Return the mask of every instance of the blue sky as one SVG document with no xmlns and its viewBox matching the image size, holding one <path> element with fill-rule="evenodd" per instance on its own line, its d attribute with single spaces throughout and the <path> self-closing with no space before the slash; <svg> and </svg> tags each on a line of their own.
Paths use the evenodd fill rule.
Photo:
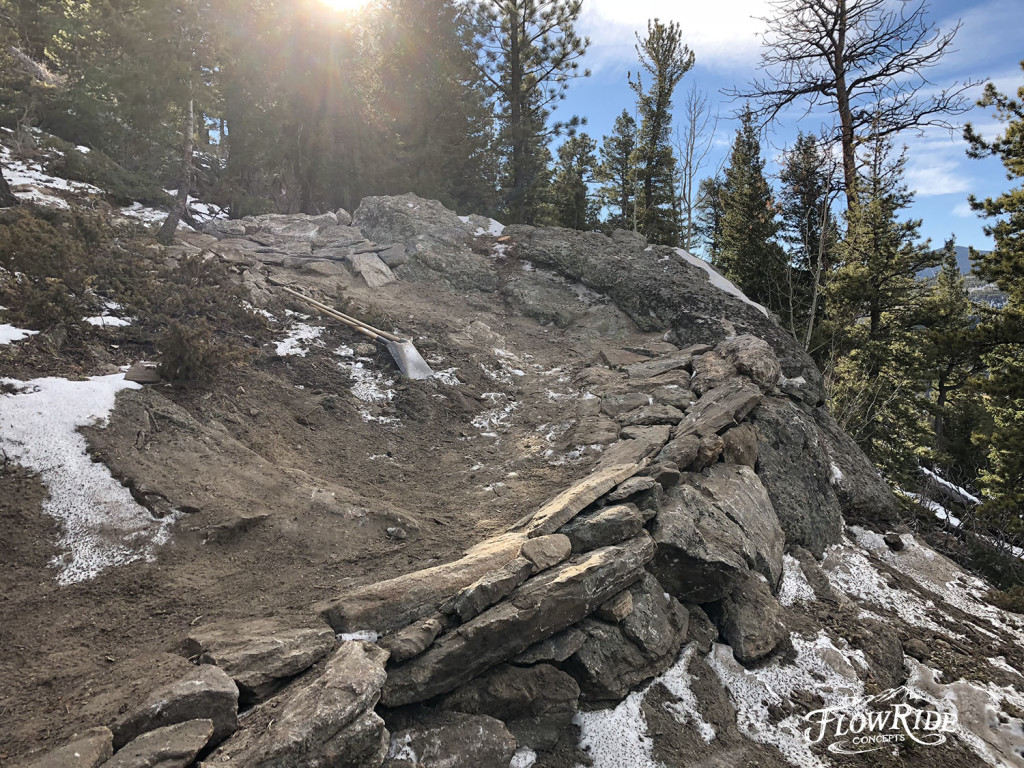
<svg viewBox="0 0 1024 768">
<path fill-rule="evenodd" d="M 756 17 L 771 15 L 768 0 L 584 0 L 578 31 L 591 37 L 592 43 L 582 63 L 594 72 L 590 78 L 573 82 L 556 115 L 563 118 L 576 113 L 589 119 L 584 130 L 598 141 L 611 131 L 616 116 L 625 108 L 635 110 L 635 96 L 627 85 L 627 72 L 638 69 L 634 32 L 645 29 L 649 18 L 678 21 L 682 26 L 684 40 L 696 54 L 696 64 L 677 87 L 677 102 L 691 85 L 707 93 L 713 109 L 720 115 L 706 174 L 725 162 L 738 123 L 732 115 L 740 105 L 722 94 L 722 89 L 745 86 L 758 69 L 763 25 Z M 958 244 L 986 248 L 992 243 L 982 232 L 982 222 L 967 208 L 968 193 L 983 197 L 1004 191 L 1011 186 L 998 159 L 970 160 L 959 132 L 930 129 L 922 137 L 909 132 L 898 139 L 908 147 L 908 183 L 916 192 L 916 201 L 909 215 L 923 219 L 922 234 L 938 246 L 951 234 L 956 234 Z M 1019 0 L 962 1 L 942 0 L 930 3 L 927 17 L 943 30 L 963 21 L 952 52 L 928 76 L 938 88 L 963 79 L 993 80 L 1002 92 L 1014 93 L 1024 80 L 1019 64 L 1024 55 L 1024 3 Z M 820 125 L 820 116 L 805 117 L 801 108 L 784 116 L 762 143 L 769 173 L 777 173 L 776 156 L 795 136 L 798 129 L 815 133 Z M 986 135 L 994 135 L 1000 128 L 989 112 L 976 108 L 957 121 L 970 121 Z"/>
</svg>

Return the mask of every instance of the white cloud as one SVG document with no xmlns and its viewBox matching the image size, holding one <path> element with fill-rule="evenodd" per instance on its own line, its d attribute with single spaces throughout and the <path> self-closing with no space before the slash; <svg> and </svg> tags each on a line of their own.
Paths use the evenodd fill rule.
<svg viewBox="0 0 1024 768">
<path fill-rule="evenodd" d="M 962 172 L 956 159 L 919 153 L 916 158 L 912 154 L 907 173 L 907 183 L 918 197 L 924 197 L 969 192 L 971 188 L 971 180 Z"/>
<path fill-rule="evenodd" d="M 593 42 L 588 54 L 588 64 L 595 69 L 625 62 L 635 63 L 635 32 L 645 33 L 648 19 L 658 18 L 664 22 L 677 21 L 682 25 L 683 40 L 695 54 L 698 65 L 716 68 L 750 67 L 756 63 L 760 50 L 760 37 L 765 25 L 757 17 L 768 16 L 771 9 L 767 0 L 719 0 L 715 2 L 683 3 L 678 0 L 587 0 L 578 30 L 592 37 Z"/>
<path fill-rule="evenodd" d="M 976 216 L 975 212 L 971 209 L 969 203 L 966 201 L 962 201 L 952 208 L 952 215 L 961 218 L 973 218 Z"/>
</svg>

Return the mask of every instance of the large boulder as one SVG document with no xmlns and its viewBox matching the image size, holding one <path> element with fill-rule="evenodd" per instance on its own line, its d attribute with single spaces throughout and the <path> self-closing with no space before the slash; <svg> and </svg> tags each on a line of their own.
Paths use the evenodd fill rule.
<svg viewBox="0 0 1024 768">
<path fill-rule="evenodd" d="M 391 740 L 384 768 L 455 768 L 462 766 L 477 768 L 508 768 L 516 748 L 516 740 L 503 723 L 492 717 L 448 711 L 420 714 L 406 727 L 396 730 Z"/>
<path fill-rule="evenodd" d="M 515 255 L 538 266 L 554 270 L 612 299 L 644 331 L 671 329 L 683 343 L 717 344 L 736 334 L 751 334 L 768 342 L 778 357 L 785 375 L 793 378 L 804 376 L 807 390 L 813 390 L 817 399 L 821 400 L 821 374 L 805 351 L 763 311 L 723 287 L 731 287 L 718 275 L 713 282 L 708 269 L 693 257 L 664 246 L 649 247 L 639 238 L 611 238 L 599 233 L 516 225 L 505 227 L 504 235 L 512 240 Z"/>
<path fill-rule="evenodd" d="M 752 663 L 772 652 L 786 636 L 787 632 L 780 620 L 781 608 L 763 577 L 749 571 L 740 580 L 736 588 L 720 603 L 718 624 L 722 635 L 733 650 L 735 658 L 742 663 Z"/>
<path fill-rule="evenodd" d="M 551 749 L 577 713 L 580 688 L 571 676 L 548 664 L 520 667 L 502 664 L 466 684 L 443 698 L 440 705 L 443 709 L 478 715 L 486 715 L 503 721 L 516 739 L 519 746 L 527 746 L 537 750 Z"/>
<path fill-rule="evenodd" d="M 618 543 L 636 535 L 642 530 L 645 520 L 634 505 L 615 505 L 580 514 L 560 530 L 568 537 L 573 552 L 579 553 Z"/>
<path fill-rule="evenodd" d="M 223 669 L 237 683 L 241 703 L 250 704 L 265 699 L 277 690 L 283 683 L 312 666 L 323 658 L 335 647 L 335 634 L 325 625 L 314 627 L 295 626 L 278 620 L 263 619 L 243 622 L 220 622 L 194 628 L 185 642 L 185 653 L 203 664 L 213 664 Z"/>
<path fill-rule="evenodd" d="M 204 766 L 227 765 L 254 768 L 304 768 L 308 766 L 331 766 L 335 768 L 362 768 L 379 765 L 387 749 L 388 735 L 383 722 L 374 712 L 382 685 L 386 678 L 385 666 L 387 652 L 375 645 L 359 641 L 343 642 L 328 661 L 322 674 L 292 687 L 273 701 L 260 704 L 246 717 L 246 728 L 215 751 L 205 762 Z"/>
<path fill-rule="evenodd" d="M 777 357 L 769 344 L 762 339 L 750 334 L 743 334 L 722 342 L 717 346 L 715 351 L 734 366 L 738 372 L 748 377 L 764 391 L 770 391 L 778 384 L 781 374 L 781 368 Z"/>
<path fill-rule="evenodd" d="M 115 749 L 119 749 L 143 733 L 167 726 L 197 719 L 208 719 L 214 723 L 214 731 L 209 741 L 211 745 L 219 744 L 237 730 L 238 688 L 229 675 L 217 666 L 201 665 L 179 680 L 159 688 L 151 693 L 141 705 L 129 710 L 113 728 L 113 741 Z"/>
<path fill-rule="evenodd" d="M 590 617 L 579 625 L 588 637 L 580 648 L 566 663 L 564 668 L 577 679 L 584 697 L 590 700 L 617 700 L 625 697 L 633 687 L 661 673 L 673 663 L 686 638 L 689 614 L 675 599 L 667 595 L 658 580 L 648 573 L 627 591 L 634 608 L 620 621 L 614 624 Z"/>
<path fill-rule="evenodd" d="M 803 546 L 820 559 L 827 547 L 840 541 L 842 529 L 841 507 L 836 489 L 831 480 L 834 474 L 822 442 L 821 433 L 813 419 L 789 399 L 766 398 L 753 413 L 752 419 L 757 431 L 758 474 L 772 501 L 789 546 Z"/>
<path fill-rule="evenodd" d="M 654 545 L 649 536 L 644 533 L 621 545 L 605 547 L 574 558 L 529 580 L 506 599 L 455 630 L 441 637 L 423 654 L 390 670 L 381 701 L 392 707 L 422 701 L 453 690 L 490 668 L 522 652 L 532 645 L 574 624 L 591 613 L 611 597 L 631 585 L 642 576 L 644 567 L 654 555 Z"/>
<path fill-rule="evenodd" d="M 424 280 L 443 280 L 457 289 L 497 290 L 500 284 L 498 275 L 490 258 L 473 252 L 471 245 L 477 228 L 470 221 L 464 221 L 454 212 L 447 209 L 437 201 L 423 199 L 411 194 L 394 197 L 368 197 L 363 199 L 354 214 L 352 226 L 358 228 L 369 239 L 378 242 L 404 245 L 410 260 L 398 269 L 403 273 Z"/>
<path fill-rule="evenodd" d="M 684 482 L 667 490 L 651 532 L 658 548 L 649 570 L 656 575 L 670 594 L 682 601 L 701 604 L 719 600 L 729 595 L 748 570 L 755 569 L 775 585 L 781 573 L 782 532 L 765 490 L 749 467 L 718 465 L 705 475 L 688 475 Z"/>
</svg>

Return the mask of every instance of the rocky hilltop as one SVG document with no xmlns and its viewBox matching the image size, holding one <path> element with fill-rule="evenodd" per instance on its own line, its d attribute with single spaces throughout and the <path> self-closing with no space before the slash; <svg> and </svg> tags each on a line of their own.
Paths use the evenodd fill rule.
<svg viewBox="0 0 1024 768">
<path fill-rule="evenodd" d="M 697 258 L 626 232 L 603 234 L 496 224 L 408 195 L 365 199 L 355 212 L 213 221 L 151 257 L 173 267 L 193 256 L 220 261 L 282 339 L 217 391 L 189 398 L 154 383 L 121 391 L 107 428 L 88 427 L 89 449 L 151 514 L 170 511 L 169 540 L 141 556 L 58 587 L 51 565 L 25 556 L 14 563 L 23 583 L 6 601 L 5 618 L 28 614 L 35 601 L 47 601 L 37 616 L 3 632 L 22 670 L 5 705 L 11 765 L 56 766 L 515 766 L 1024 766 L 1024 619 L 986 603 L 987 587 L 899 525 L 896 500 L 875 469 L 825 409 L 821 375 L 808 357 L 765 312 Z M 436 372 L 426 381 L 402 381 L 385 353 L 282 293 L 284 285 L 412 338 Z M 895 707 L 947 716 L 943 726 L 841 729 L 835 714 Z M 20 487 L 27 504 L 42 495 L 27 479 Z"/>
</svg>

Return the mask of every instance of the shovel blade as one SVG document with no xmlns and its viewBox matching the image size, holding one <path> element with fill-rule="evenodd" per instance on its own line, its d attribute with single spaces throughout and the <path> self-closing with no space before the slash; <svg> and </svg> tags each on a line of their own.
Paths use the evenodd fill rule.
<svg viewBox="0 0 1024 768">
<path fill-rule="evenodd" d="M 433 375 L 433 371 L 412 343 L 406 340 L 401 342 L 387 341 L 386 344 L 389 351 L 403 375 L 411 379 L 426 379 Z"/>
</svg>

